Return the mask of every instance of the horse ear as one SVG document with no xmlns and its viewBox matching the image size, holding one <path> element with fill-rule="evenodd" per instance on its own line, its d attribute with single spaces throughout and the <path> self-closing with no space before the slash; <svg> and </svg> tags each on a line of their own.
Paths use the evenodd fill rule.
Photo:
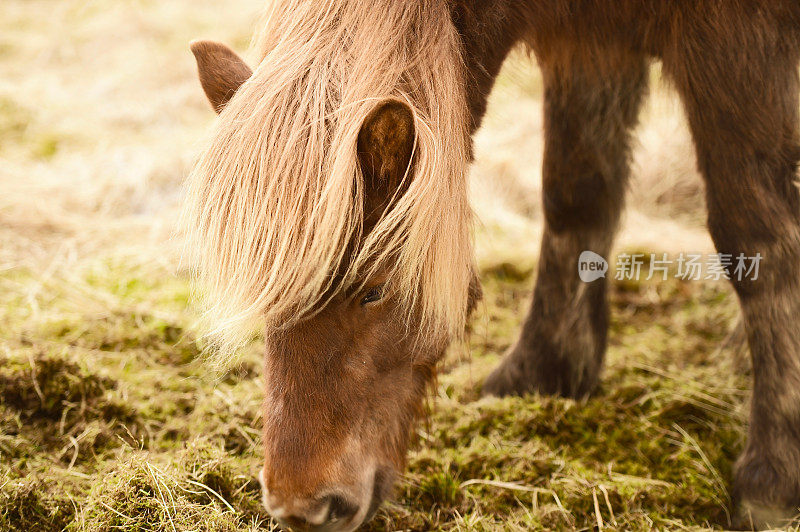
<svg viewBox="0 0 800 532">
<path fill-rule="evenodd" d="M 209 101 L 216 112 L 220 113 L 224 107 L 242 84 L 252 75 L 252 70 L 237 54 L 224 44 L 212 41 L 197 40 L 190 43 L 190 48 L 196 59 L 201 84 Z"/>
<path fill-rule="evenodd" d="M 394 199 L 399 198 L 408 186 L 408 178 L 415 138 L 414 115 L 408 105 L 397 100 L 388 100 L 378 105 L 365 119 L 358 137 L 358 156 L 365 182 L 365 200 L 364 210 L 366 223 L 376 222 Z"/>
</svg>

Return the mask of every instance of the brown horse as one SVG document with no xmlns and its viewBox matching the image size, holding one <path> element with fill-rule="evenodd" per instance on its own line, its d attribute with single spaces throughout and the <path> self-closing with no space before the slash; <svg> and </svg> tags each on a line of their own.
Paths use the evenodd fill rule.
<svg viewBox="0 0 800 532">
<path fill-rule="evenodd" d="M 518 42 L 530 46 L 541 67 L 545 83 L 544 233 L 532 306 L 517 343 L 484 385 L 484 393 L 501 395 L 533 392 L 583 398 L 596 387 L 605 349 L 608 320 L 605 280 L 582 284 L 574 267 L 583 249 L 609 254 L 629 175 L 631 135 L 647 85 L 649 60 L 659 59 L 683 100 L 707 188 L 708 226 L 720 253 L 764 256 L 757 281 L 733 281 L 741 304 L 753 362 L 754 388 L 749 436 L 732 481 L 743 525 L 779 525 L 800 507 L 800 196 L 796 180 L 800 149 L 798 129 L 798 60 L 800 52 L 800 4 L 795 0 L 617 0 L 274 0 L 255 43 L 261 59 L 254 72 L 223 44 L 194 42 L 203 88 L 220 116 L 214 138 L 191 175 L 188 206 L 215 344 L 223 357 L 249 335 L 252 320 L 266 321 L 265 461 L 261 476 L 265 505 L 272 515 L 293 529 L 351 530 L 368 520 L 389 493 L 394 475 L 401 470 L 413 422 L 445 347 L 461 330 L 479 292 L 474 278 L 465 181 L 472 133 L 480 124 L 490 90 L 506 55 Z"/>
</svg>

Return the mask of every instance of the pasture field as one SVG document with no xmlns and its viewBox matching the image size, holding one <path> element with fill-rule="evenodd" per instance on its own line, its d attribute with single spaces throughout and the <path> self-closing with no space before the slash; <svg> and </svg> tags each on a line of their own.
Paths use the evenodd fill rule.
<svg viewBox="0 0 800 532">
<path fill-rule="evenodd" d="M 244 51 L 263 0 L 210 1 L 104 0 L 4 0 L 0 13 L 0 530 L 272 530 L 273 524 L 262 509 L 256 475 L 260 467 L 261 343 L 256 338 L 224 376 L 204 365 L 193 327 L 198 317 L 191 304 L 188 265 L 181 263 L 181 234 L 175 228 L 183 180 L 213 118 L 197 82 L 188 42 L 197 37 L 220 39 Z M 735 296 L 724 282 L 614 281 L 611 289 L 612 321 L 607 362 L 599 391 L 584 402 L 537 396 L 503 399 L 479 398 L 480 384 L 514 340 L 531 296 L 540 233 L 541 83 L 533 60 L 515 52 L 499 80 L 484 127 L 477 134 L 472 186 L 477 217 L 476 242 L 485 298 L 470 322 L 468 339 L 449 350 L 393 499 L 365 529 L 376 530 L 723 529 L 729 523 L 731 468 L 744 440 L 749 398 L 749 360 L 736 331 L 738 312 Z M 711 251 L 703 227 L 702 187 L 694 170 L 694 157 L 676 101 L 653 67 L 654 92 L 642 119 L 628 210 L 618 249 L 646 253 Z"/>
</svg>

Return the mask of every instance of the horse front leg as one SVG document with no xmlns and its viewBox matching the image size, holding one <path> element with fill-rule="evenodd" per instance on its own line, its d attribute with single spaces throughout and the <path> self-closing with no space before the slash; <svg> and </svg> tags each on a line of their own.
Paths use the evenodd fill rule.
<svg viewBox="0 0 800 532">
<path fill-rule="evenodd" d="M 540 56 L 545 83 L 545 148 L 543 168 L 543 195 L 545 227 L 533 300 L 518 340 L 484 384 L 483 393 L 495 395 L 518 395 L 534 391 L 577 398 L 588 395 L 596 386 L 605 351 L 608 321 L 605 277 L 586 284 L 578 276 L 578 261 L 582 252 L 589 250 L 608 258 L 623 203 L 625 187 L 629 177 L 631 130 L 636 123 L 647 82 L 647 63 L 643 57 L 613 50 L 599 52 L 604 59 L 590 64 L 569 63 Z M 559 58 L 570 57 L 569 53 L 559 53 Z"/>
</svg>

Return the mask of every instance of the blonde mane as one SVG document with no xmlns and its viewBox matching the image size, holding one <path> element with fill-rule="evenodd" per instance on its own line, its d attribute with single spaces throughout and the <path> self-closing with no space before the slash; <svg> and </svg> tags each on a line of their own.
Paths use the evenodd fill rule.
<svg viewBox="0 0 800 532">
<path fill-rule="evenodd" d="M 371 265 L 392 256 L 396 262 L 390 282 L 408 310 L 421 309 L 425 334 L 458 334 L 464 326 L 472 262 L 471 215 L 467 199 L 466 171 L 469 158 L 468 114 L 463 85 L 464 73 L 459 40 L 444 0 L 275 0 L 269 7 L 254 43 L 262 61 L 221 113 L 212 140 L 189 177 L 186 216 L 208 323 L 208 338 L 222 360 L 253 336 L 253 323 L 265 319 L 268 327 L 285 327 L 314 312 L 334 286 L 334 272 L 343 273 L 344 284 L 355 282 Z M 361 236 L 364 183 L 357 157 L 357 138 L 364 119 L 377 104 L 386 99 L 402 99 L 413 111 L 416 129 L 414 165 L 408 189 L 364 240 L 355 257 L 345 257 L 349 243 Z"/>
</svg>

